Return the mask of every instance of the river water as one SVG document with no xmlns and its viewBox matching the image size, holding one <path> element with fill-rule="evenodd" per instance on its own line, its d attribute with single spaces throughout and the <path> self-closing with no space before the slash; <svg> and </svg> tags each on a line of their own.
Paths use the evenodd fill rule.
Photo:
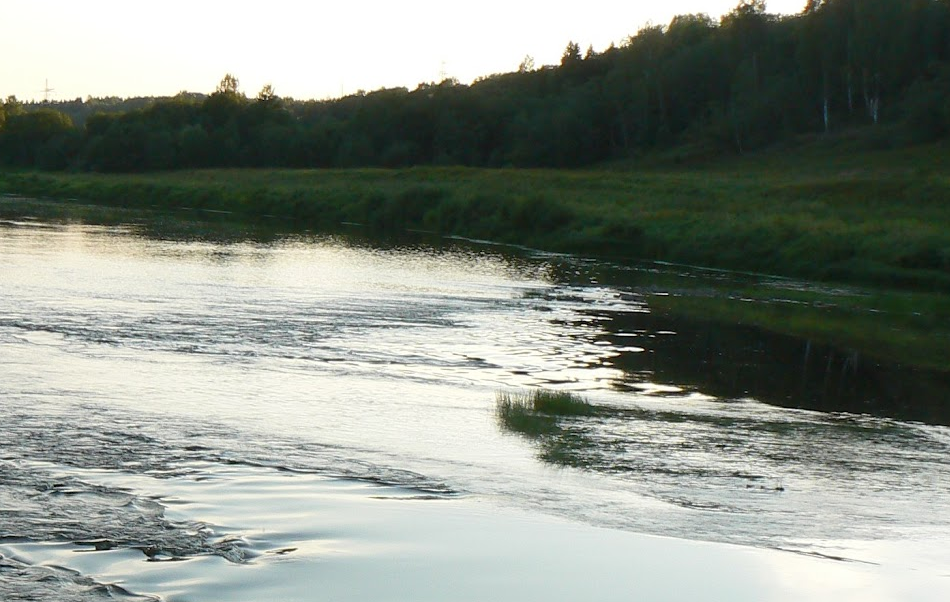
<svg viewBox="0 0 950 602">
<path fill-rule="evenodd" d="M 475 501 L 478 506 L 617 531 L 730 544 L 876 568 L 924 580 L 936 600 L 950 594 L 950 434 L 942 413 L 928 422 L 912 412 L 915 405 L 935 406 L 950 393 L 944 378 L 858 360 L 852 352 L 758 331 L 677 318 L 650 307 L 673 279 L 701 282 L 707 275 L 671 268 L 627 267 L 604 282 L 602 266 L 587 261 L 450 241 L 374 243 L 353 236 L 215 237 L 166 236 L 141 226 L 102 226 L 17 219 L 0 222 L 0 592 L 2 599 L 80 600 L 145 595 L 171 600 L 204 599 L 180 584 L 199 577 L 147 581 L 143 561 L 213 557 L 239 564 L 293 551 L 280 542 L 220 526 L 269 501 L 246 493 L 286 474 L 342 488 L 381 488 L 389 499 Z M 537 387 L 574 390 L 604 411 L 592 417 L 564 418 L 566 452 L 546 458 L 538 441 L 505 431 L 494 416 L 496 393 Z M 175 510 L 175 499 L 228 497 L 188 488 L 223 475 L 246 487 L 227 498 L 247 501 L 240 509 L 217 517 L 206 506 Z M 928 378 L 930 398 L 915 404 L 917 378 Z M 87 560 L 128 553 L 109 562 Z M 77 545 L 95 554 L 76 555 Z"/>
</svg>

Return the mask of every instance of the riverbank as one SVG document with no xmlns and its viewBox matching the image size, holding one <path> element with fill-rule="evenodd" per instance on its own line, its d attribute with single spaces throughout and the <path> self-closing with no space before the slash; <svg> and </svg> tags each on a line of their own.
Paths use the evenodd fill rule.
<svg viewBox="0 0 950 602">
<path fill-rule="evenodd" d="M 796 149 L 792 155 L 777 150 L 746 158 L 727 158 L 689 167 L 676 157 L 656 161 L 649 167 L 625 165 L 582 171 L 443 168 L 324 170 L 208 170 L 122 175 L 0 172 L 0 193 L 49 197 L 124 207 L 174 209 L 219 213 L 241 220 L 270 221 L 297 229 L 327 229 L 354 222 L 375 230 L 396 232 L 412 229 L 604 257 L 666 261 L 819 280 L 944 292 L 950 290 L 950 183 L 947 144 L 893 150 L 856 152 L 827 145 Z"/>
<path fill-rule="evenodd" d="M 633 269 L 651 272 L 651 283 L 641 291 L 653 313 L 721 325 L 724 332 L 740 325 L 829 346 L 843 353 L 859 353 L 874 360 L 950 376 L 950 298 L 946 294 L 851 286 L 831 286 L 776 277 L 640 262 Z M 45 220 L 51 223 L 76 222 L 104 225 L 134 225 L 137 233 L 149 239 L 197 239 L 220 242 L 277 241 L 293 235 L 274 221 L 252 224 L 230 221 L 226 214 L 180 211 L 175 213 L 10 196 L 0 198 L 0 220 Z M 554 268 L 554 279 L 570 282 L 576 275 L 584 282 L 591 279 L 606 285 L 628 286 L 630 265 L 607 262 L 588 264 L 591 273 L 578 274 L 578 264 L 565 256 L 563 266 Z M 412 233 L 386 239 L 385 244 L 452 245 L 445 238 Z M 344 235 L 350 240 L 378 244 L 385 239 L 361 235 L 362 229 L 349 227 Z M 931 417 L 928 421 L 947 422 L 944 418 Z"/>
</svg>

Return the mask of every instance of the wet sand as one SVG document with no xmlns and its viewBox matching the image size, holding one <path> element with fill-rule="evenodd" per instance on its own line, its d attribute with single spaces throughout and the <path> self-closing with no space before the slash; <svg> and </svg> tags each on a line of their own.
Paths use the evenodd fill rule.
<svg viewBox="0 0 950 602">
<path fill-rule="evenodd" d="M 432 496 L 418 490 L 262 468 L 208 464 L 187 477 L 165 479 L 103 471 L 61 468 L 84 481 L 131 490 L 151 497 L 164 506 L 166 519 L 203 525 L 214 533 L 210 539 L 235 544 L 239 554 L 173 558 L 156 549 L 96 550 L 94 544 L 52 543 L 16 543 L 0 545 L 0 554 L 23 563 L 71 569 L 100 583 L 113 584 L 135 594 L 155 596 L 171 602 L 223 600 L 231 602 L 337 600 L 475 601 L 494 600 L 750 600 L 837 600 L 944 600 L 950 586 L 950 578 L 922 576 L 893 567 L 808 557 L 788 552 L 682 540 L 605 529 L 501 507 L 485 498 Z"/>
</svg>

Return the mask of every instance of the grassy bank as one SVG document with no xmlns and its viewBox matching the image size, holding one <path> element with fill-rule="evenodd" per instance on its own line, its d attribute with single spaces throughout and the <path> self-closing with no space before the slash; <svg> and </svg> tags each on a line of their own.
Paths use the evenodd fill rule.
<svg viewBox="0 0 950 602">
<path fill-rule="evenodd" d="M 946 145 L 877 152 L 842 152 L 826 145 L 796 150 L 793 157 L 776 150 L 750 158 L 723 159 L 692 168 L 677 164 L 676 157 L 649 168 L 627 165 L 580 171 L 419 168 L 400 170 L 210 170 L 124 175 L 0 172 L 0 192 L 79 200 L 115 206 L 227 212 L 238 220 L 289 222 L 295 227 L 321 229 L 352 221 L 380 230 L 419 229 L 554 250 L 667 261 L 800 277 L 950 291 L 950 164 Z"/>
</svg>

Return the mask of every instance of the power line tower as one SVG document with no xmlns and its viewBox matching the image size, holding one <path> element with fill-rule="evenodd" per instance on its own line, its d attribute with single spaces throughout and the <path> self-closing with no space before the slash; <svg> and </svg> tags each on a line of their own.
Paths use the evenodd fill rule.
<svg viewBox="0 0 950 602">
<path fill-rule="evenodd" d="M 49 103 L 49 97 L 50 93 L 54 92 L 55 90 L 49 87 L 48 78 L 45 81 L 45 86 L 42 91 L 44 95 L 44 103 Z"/>
</svg>

